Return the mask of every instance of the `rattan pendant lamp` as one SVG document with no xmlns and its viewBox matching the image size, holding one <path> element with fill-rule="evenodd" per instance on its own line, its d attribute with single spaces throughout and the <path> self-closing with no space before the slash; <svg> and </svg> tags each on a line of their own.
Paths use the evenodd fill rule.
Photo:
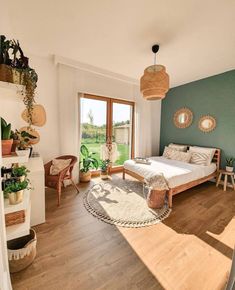
<svg viewBox="0 0 235 290">
<path fill-rule="evenodd" d="M 165 66 L 161 65 L 156 65 L 156 53 L 157 53 L 159 49 L 159 44 L 158 46 L 157 44 L 152 46 L 152 51 L 154 54 L 154 65 L 148 67 L 144 70 L 144 74 L 141 78 L 140 83 L 140 90 L 146 100 L 160 100 L 164 98 L 169 89 L 169 76 L 166 72 L 166 70 Z"/>
</svg>

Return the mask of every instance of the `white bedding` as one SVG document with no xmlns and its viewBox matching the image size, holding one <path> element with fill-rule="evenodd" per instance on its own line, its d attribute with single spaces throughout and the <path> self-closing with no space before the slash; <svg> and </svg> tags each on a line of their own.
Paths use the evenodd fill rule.
<svg viewBox="0 0 235 290">
<path fill-rule="evenodd" d="M 147 179 L 152 177 L 159 173 L 163 174 L 167 182 L 169 187 L 171 188 L 202 178 L 211 174 L 216 170 L 216 164 L 212 162 L 209 166 L 198 165 L 169 159 L 162 157 L 150 157 L 151 165 L 141 164 L 137 164 L 132 160 L 127 160 L 124 164 L 124 168 L 133 172 Z"/>
</svg>

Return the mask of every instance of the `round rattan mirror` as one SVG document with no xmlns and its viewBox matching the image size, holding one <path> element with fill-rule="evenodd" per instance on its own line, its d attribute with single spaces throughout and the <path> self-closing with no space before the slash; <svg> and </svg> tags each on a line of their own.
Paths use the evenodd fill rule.
<svg viewBox="0 0 235 290">
<path fill-rule="evenodd" d="M 198 126 L 201 131 L 205 133 L 207 133 L 213 131 L 216 127 L 216 119 L 213 117 L 209 115 L 204 115 L 206 116 L 202 116 L 199 120 Z"/>
<path fill-rule="evenodd" d="M 174 115 L 174 123 L 176 127 L 181 128 L 185 128 L 189 127 L 192 123 L 193 119 L 193 114 L 191 110 L 185 107 L 176 111 Z"/>
</svg>

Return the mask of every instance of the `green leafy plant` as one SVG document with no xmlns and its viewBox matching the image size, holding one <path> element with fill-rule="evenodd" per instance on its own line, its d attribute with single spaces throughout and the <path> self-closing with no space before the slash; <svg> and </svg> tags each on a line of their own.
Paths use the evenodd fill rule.
<svg viewBox="0 0 235 290">
<path fill-rule="evenodd" d="M 10 122 L 8 125 L 7 123 L 2 117 L 1 119 L 1 139 L 3 140 L 7 140 L 11 139 L 11 126 Z"/>
<path fill-rule="evenodd" d="M 16 130 L 14 134 L 14 137 L 16 138 L 17 135 L 17 139 L 14 139 L 15 140 L 19 140 L 19 142 L 18 149 L 20 150 L 24 150 L 31 147 L 30 141 L 32 140 L 30 139 L 34 139 L 38 138 L 32 135 L 26 131 L 21 131 L 21 132 L 17 130 Z"/>
<path fill-rule="evenodd" d="M 7 185 L 4 189 L 4 196 L 5 196 L 10 193 L 15 192 L 17 192 L 21 190 L 28 189 L 29 187 L 28 188 L 29 184 L 29 181 L 27 180 L 23 180 L 25 181 L 20 182 L 22 181 L 15 181 Z"/>
<path fill-rule="evenodd" d="M 100 163 L 100 167 L 101 171 L 106 172 L 108 167 L 110 163 L 110 160 L 108 159 L 104 160 L 103 159 Z"/>
<path fill-rule="evenodd" d="M 28 176 L 26 175 L 30 172 L 25 166 L 21 166 L 19 167 L 15 167 L 12 169 L 12 173 L 14 177 Z"/>
<path fill-rule="evenodd" d="M 88 148 L 84 145 L 82 145 L 80 149 L 80 151 L 82 156 L 82 160 L 80 162 L 80 171 L 85 173 L 89 171 L 89 170 L 95 168 L 93 169 L 98 169 L 99 163 L 98 165 L 98 160 L 92 156 L 96 153 L 89 152 Z"/>
<path fill-rule="evenodd" d="M 233 167 L 233 166 L 235 159 L 231 157 L 230 158 L 226 158 L 226 163 L 228 167 Z"/>
<path fill-rule="evenodd" d="M 24 85 L 22 92 L 23 97 L 23 101 L 26 107 L 27 111 L 27 120 L 30 127 L 32 124 L 32 116 L 33 106 L 35 102 L 34 98 L 35 96 L 35 91 L 37 86 L 38 76 L 35 70 L 29 66 L 29 59 L 25 56 L 18 40 L 7 40 L 5 35 L 0 35 L 0 64 L 5 64 L 12 68 L 13 76 L 16 72 L 19 76 L 20 84 Z"/>
</svg>

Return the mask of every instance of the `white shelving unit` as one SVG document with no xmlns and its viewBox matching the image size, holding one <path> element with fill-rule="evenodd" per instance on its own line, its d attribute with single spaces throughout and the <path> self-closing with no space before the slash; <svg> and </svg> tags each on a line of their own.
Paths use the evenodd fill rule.
<svg viewBox="0 0 235 290">
<path fill-rule="evenodd" d="M 27 163 L 29 158 L 27 155 L 21 156 L 16 155 L 12 155 L 10 156 L 3 156 L 2 158 L 2 162 L 3 166 L 6 166 L 11 164 L 20 163 L 20 164 L 23 163 Z"/>
<path fill-rule="evenodd" d="M 28 235 L 30 232 L 30 226 L 31 204 L 31 191 L 29 190 L 25 190 L 24 192 L 23 201 L 20 203 L 15 205 L 11 205 L 10 206 L 8 198 L 4 200 L 4 214 L 14 213 L 15 212 L 23 210 L 25 211 L 25 222 L 19 224 L 13 225 L 6 227 L 6 237 L 7 241 L 23 236 Z M 28 163 L 28 159 L 29 159 L 28 155 L 20 156 L 16 155 L 6 156 L 2 157 L 2 164 L 3 166 L 7 166 L 13 164 L 23 164 Z"/>
<path fill-rule="evenodd" d="M 20 203 L 15 205 L 11 205 L 9 204 L 9 200 L 7 199 L 4 200 L 4 213 L 6 214 L 23 210 L 27 210 L 30 204 L 30 190 L 24 190 L 23 201 Z"/>
<path fill-rule="evenodd" d="M 7 241 L 10 240 L 23 236 L 28 235 L 30 231 L 30 218 L 31 210 L 31 206 L 30 203 L 25 213 L 26 214 L 25 219 L 25 221 L 26 222 L 15 225 L 14 225 L 7 227 L 6 226 L 6 231 Z"/>
</svg>

